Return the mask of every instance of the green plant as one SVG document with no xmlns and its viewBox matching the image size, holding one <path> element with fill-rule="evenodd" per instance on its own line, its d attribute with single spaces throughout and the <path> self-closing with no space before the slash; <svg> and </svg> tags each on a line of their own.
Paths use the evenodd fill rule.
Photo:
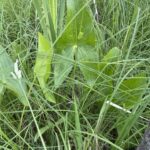
<svg viewBox="0 0 150 150">
<path fill-rule="evenodd" d="M 118 150 L 135 148 L 139 142 L 149 117 L 149 51 L 149 28 L 147 24 L 150 18 L 149 11 L 150 7 L 146 0 L 142 2 L 137 0 L 132 2 L 128 0 L 124 1 L 120 0 L 101 1 L 83 0 L 30 0 L 26 1 L 20 0 L 13 0 L 3 1 L 0 6 L 0 16 L 1 20 L 0 27 L 0 43 L 4 48 L 0 48 L 0 134 L 0 149 L 64 149 L 68 150 L 73 149 L 120 149 Z"/>
<path fill-rule="evenodd" d="M 84 82 L 90 89 L 89 94 L 93 87 L 99 88 L 100 92 L 102 96 L 100 101 L 105 104 L 105 100 L 113 101 L 126 109 L 130 109 L 134 108 L 134 112 L 138 107 L 137 103 L 141 103 L 141 99 L 147 85 L 147 80 L 144 74 L 142 74 L 138 77 L 133 77 L 130 79 L 125 79 L 128 74 L 122 78 L 122 74 L 125 70 L 126 65 L 125 61 L 123 64 L 123 68 L 121 70 L 118 61 L 122 61 L 123 58 L 122 51 L 115 47 L 112 49 L 105 55 L 103 57 L 98 54 L 102 53 L 97 47 L 98 43 L 98 37 L 96 33 L 95 23 L 94 22 L 91 11 L 88 6 L 89 5 L 89 1 L 84 2 L 79 0 L 77 1 L 72 0 L 70 1 L 66 1 L 66 16 L 61 16 L 65 27 L 61 28 L 62 32 L 58 33 L 59 25 L 57 21 L 58 18 L 56 14 L 57 7 L 58 7 L 56 2 L 53 8 L 49 7 L 46 8 L 46 2 L 47 1 L 43 2 L 43 7 L 38 7 L 40 6 L 38 1 L 34 2 L 41 20 L 41 22 L 44 33 L 46 33 L 46 27 L 43 22 L 46 24 L 46 19 L 49 18 L 49 29 L 52 29 L 44 35 L 49 38 L 53 46 L 54 56 L 54 65 L 53 63 L 54 71 L 53 73 L 54 77 L 54 84 L 55 90 L 61 87 L 61 86 L 68 76 L 72 75 L 72 70 L 73 72 L 74 76 L 79 67 L 85 81 Z M 99 118 L 98 123 L 95 130 L 98 135 L 100 127 L 103 123 L 102 118 Z M 116 82 L 113 78 L 117 77 L 116 74 L 116 70 L 120 72 L 121 79 Z M 130 51 L 131 46 L 127 52 L 126 59 L 128 58 Z M 103 106 L 106 113 L 108 109 L 104 104 Z M 118 134 L 122 136 L 122 131 L 118 130 Z M 126 136 L 129 133 L 130 129 L 128 126 L 128 132 L 126 132 Z M 45 13 L 45 17 L 42 18 L 41 14 Z M 136 8 L 134 16 L 138 13 Z M 64 11 L 60 13 L 65 14 Z M 80 137 L 80 143 L 82 138 Z M 54 18 L 57 18 L 55 21 Z M 62 6 L 64 7 L 64 3 Z M 77 141 L 79 140 L 77 137 Z M 64 9 L 61 10 L 65 11 Z"/>
<path fill-rule="evenodd" d="M 22 77 L 21 72 L 18 68 L 18 59 L 14 64 L 13 62 L 6 52 L 4 48 L 0 47 L 0 73 L 1 71 L 0 78 L 1 91 L 0 93 L 2 97 L 2 93 L 4 93 L 5 88 L 7 88 L 14 92 L 19 98 L 22 103 L 26 106 L 28 106 L 28 102 L 26 100 L 26 86 L 24 81 L 23 81 L 24 79 Z"/>
</svg>

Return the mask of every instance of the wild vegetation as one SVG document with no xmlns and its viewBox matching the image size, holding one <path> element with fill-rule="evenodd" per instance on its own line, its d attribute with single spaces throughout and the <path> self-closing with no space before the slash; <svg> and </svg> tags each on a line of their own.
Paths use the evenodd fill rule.
<svg viewBox="0 0 150 150">
<path fill-rule="evenodd" d="M 149 103 L 150 96 L 149 87 L 149 83 L 150 69 L 149 65 L 150 53 L 150 32 L 149 28 L 150 20 L 150 3 L 146 0 L 103 0 L 101 1 L 91 0 L 8 0 L 1 0 L 0 3 L 0 149 L 12 150 L 39 150 L 37 149 L 48 150 L 54 149 L 63 150 L 130 150 L 134 150 L 139 144 L 144 132 L 148 125 L 150 116 Z"/>
</svg>

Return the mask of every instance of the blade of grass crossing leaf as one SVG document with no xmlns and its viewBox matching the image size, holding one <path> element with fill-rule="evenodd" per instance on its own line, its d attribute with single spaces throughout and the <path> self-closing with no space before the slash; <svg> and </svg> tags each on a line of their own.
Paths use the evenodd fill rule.
<svg viewBox="0 0 150 150">
<path fill-rule="evenodd" d="M 90 1 L 85 1 L 85 3 L 81 0 L 73 1 L 75 0 L 70 0 L 68 1 L 67 2 L 67 12 L 65 26 L 63 30 L 59 35 L 56 41 L 57 41 L 57 50 L 60 51 L 65 48 L 65 46 L 69 45 L 73 44 L 71 45 L 85 44 L 95 46 L 95 37 L 96 35 L 93 29 L 94 26 L 90 15 L 88 9 L 89 8 L 88 6 Z"/>
<path fill-rule="evenodd" d="M 121 55 L 121 50 L 116 47 L 113 47 L 115 48 L 110 49 L 108 53 L 106 54 L 102 60 L 102 62 L 110 62 L 117 61 Z"/>
<path fill-rule="evenodd" d="M 118 98 L 118 102 L 122 104 L 123 104 L 123 105 L 126 109 L 130 109 L 134 107 L 136 104 L 141 102 L 143 94 L 144 94 L 147 88 L 147 81 L 148 81 L 145 74 L 143 73 L 144 74 L 139 74 L 135 76 L 125 80 L 122 82 L 118 90 L 118 92 L 115 97 L 116 97 L 117 100 Z"/>
</svg>

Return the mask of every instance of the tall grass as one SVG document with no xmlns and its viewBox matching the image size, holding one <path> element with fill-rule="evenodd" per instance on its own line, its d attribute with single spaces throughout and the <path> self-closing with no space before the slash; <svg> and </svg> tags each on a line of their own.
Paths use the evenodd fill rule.
<svg viewBox="0 0 150 150">
<path fill-rule="evenodd" d="M 53 0 L 44 0 L 42 4 L 37 0 L 2 0 L 0 3 L 0 45 L 2 45 L 13 61 L 19 60 L 19 66 L 28 89 L 25 95 L 30 106 L 23 106 L 19 99 L 8 87 L 5 91 L 1 92 L 1 79 L 0 83 L 0 149 L 12 149 L 16 150 L 25 149 L 62 149 L 69 150 L 73 149 L 86 150 L 99 150 L 104 149 L 121 150 L 136 149 L 140 142 L 144 131 L 148 124 L 150 115 L 149 104 L 149 70 L 150 44 L 149 46 L 150 34 L 149 28 L 150 18 L 150 3 L 146 0 L 141 1 L 137 0 L 132 1 L 126 0 L 110 0 L 96 1 L 95 7 L 93 1 L 85 1 L 84 5 L 79 5 L 79 9 L 71 16 L 72 11 L 67 18 L 67 4 L 62 0 L 57 1 Z M 45 83 L 45 89 L 55 97 L 57 103 L 51 103 L 46 96 L 40 83 L 34 73 L 34 68 L 36 61 L 39 42 L 38 32 L 41 32 L 45 38 L 49 41 L 53 51 L 53 57 L 51 61 L 51 71 Z M 92 18 L 90 23 L 94 32 L 89 34 L 88 40 L 84 39 L 82 32 L 76 31 L 72 34 L 70 26 L 78 23 L 81 13 L 85 8 L 89 10 L 90 17 Z M 82 42 L 74 44 L 76 40 L 70 38 L 75 35 L 79 33 L 78 37 Z M 69 53 L 70 49 L 74 51 L 79 50 L 80 54 L 73 55 Z M 87 45 L 85 53 L 82 48 L 82 43 Z M 98 10 L 98 18 L 93 18 L 97 8 Z M 100 69 L 98 71 L 95 66 L 98 64 Z M 4 73 L 0 71 L 0 79 Z M 64 68 L 64 76 L 61 74 Z M 64 50 L 67 44 L 67 51 Z M 96 32 L 96 37 L 92 35 Z M 96 39 L 94 42 L 90 39 Z M 61 73 L 56 76 L 57 72 Z M 59 63 L 59 66 L 55 68 Z"/>
</svg>

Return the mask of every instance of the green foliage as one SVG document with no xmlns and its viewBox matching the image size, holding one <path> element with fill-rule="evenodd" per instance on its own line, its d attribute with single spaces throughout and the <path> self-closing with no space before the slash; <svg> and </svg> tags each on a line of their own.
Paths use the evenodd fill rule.
<svg viewBox="0 0 150 150">
<path fill-rule="evenodd" d="M 49 41 L 40 33 L 38 35 L 38 50 L 37 57 L 34 70 L 35 73 L 38 78 L 39 81 L 42 86 L 44 86 L 45 82 L 47 82 L 48 79 L 51 72 L 51 63 L 53 52 L 52 48 Z"/>
<path fill-rule="evenodd" d="M 55 5 L 50 13 L 52 18 L 53 18 L 51 22 L 55 28 L 55 36 L 57 41 L 52 41 L 55 50 L 54 53 L 54 83 L 55 89 L 59 89 L 64 82 L 70 77 L 71 72 L 75 73 L 78 66 L 84 78 L 84 84 L 86 84 L 91 88 L 95 87 L 99 89 L 100 93 L 104 96 L 101 96 L 102 103 L 106 103 L 103 101 L 110 98 L 117 104 L 128 109 L 134 108 L 137 103 L 141 103 L 141 100 L 143 95 L 147 86 L 147 80 L 145 76 L 141 74 L 140 78 L 137 76 L 127 79 L 126 78 L 118 84 L 114 79 L 118 78 L 117 77 L 117 71 L 124 72 L 120 70 L 120 65 L 119 61 L 121 62 L 123 58 L 122 52 L 123 51 L 116 47 L 111 48 L 101 59 L 100 53 L 97 47 L 98 35 L 97 37 L 94 21 L 92 17 L 91 11 L 88 6 L 88 1 L 83 1 L 79 0 L 75 1 L 74 0 L 66 1 L 66 17 L 62 16 L 64 20 L 64 27 L 61 23 L 62 32 L 59 32 L 59 28 L 57 24 L 58 22 L 54 18 L 57 16 L 55 12 L 57 8 L 57 2 Z M 77 144 L 79 148 L 83 147 L 79 144 L 82 138 L 80 134 L 77 137 Z M 129 55 L 131 50 L 132 41 L 130 45 L 129 51 L 126 56 L 127 59 Z M 79 115 L 75 122 L 79 124 Z M 138 13 L 137 8 L 135 11 L 135 16 Z M 50 31 L 50 36 L 54 34 L 54 32 Z M 123 70 L 126 66 L 126 63 L 123 64 Z M 107 115 L 107 106 L 104 111 Z M 81 130 L 79 126 L 75 126 L 80 130 Z M 115 91 L 115 83 L 117 88 Z M 115 21 L 116 26 L 118 21 Z M 134 40 L 134 35 L 131 39 Z M 100 124 L 103 122 L 99 120 Z M 97 126 L 101 126 L 98 123 Z M 135 35 L 136 30 L 134 30 Z M 64 9 L 61 10 L 64 12 Z M 56 25 L 58 28 L 57 30 Z"/>
<path fill-rule="evenodd" d="M 117 99 L 119 104 L 122 104 L 125 108 L 130 109 L 137 105 L 141 103 L 143 94 L 145 93 L 145 89 L 147 88 L 147 82 L 148 82 L 147 78 L 145 74 L 140 74 L 133 77 L 128 78 L 130 79 L 125 79 L 121 84 L 118 90 L 118 92 L 116 96 L 116 100 Z"/>
<path fill-rule="evenodd" d="M 94 29 L 93 21 L 91 16 L 90 15 L 90 10 L 86 5 L 89 3 L 84 4 L 84 2 L 79 0 L 76 1 L 72 0 L 71 1 L 67 1 L 67 13 L 66 20 L 65 24 L 64 31 L 60 37 L 59 38 L 56 44 L 56 51 L 57 53 L 62 55 L 59 57 L 65 57 L 71 60 L 72 61 L 74 60 L 74 56 L 77 62 L 81 60 L 83 61 L 84 54 L 86 57 L 88 57 L 85 53 L 90 51 L 89 49 L 91 49 L 91 54 L 92 53 L 96 43 L 96 35 Z M 60 85 L 68 75 L 71 70 L 72 63 L 71 61 L 70 66 L 68 61 L 66 58 L 66 62 L 61 64 L 56 60 L 55 68 L 57 68 L 57 69 L 54 70 L 57 70 L 54 74 L 55 78 L 55 83 L 59 82 L 59 79 L 58 74 L 62 72 L 61 71 L 64 72 L 62 68 L 64 68 L 64 70 L 67 70 L 64 76 L 63 72 L 62 74 L 63 76 L 62 80 L 59 85 L 60 87 Z M 73 47 L 71 48 L 70 49 L 70 57 L 66 56 L 69 55 L 61 52 L 63 51 L 67 51 L 65 50 L 69 48 L 67 47 Z M 94 79 L 89 79 L 89 77 L 85 77 L 87 81 L 88 80 L 89 84 L 94 84 L 89 81 Z M 82 66 L 80 64 L 80 68 L 84 74 L 86 73 Z M 88 61 L 88 59 L 89 58 L 84 58 L 84 61 Z M 93 56 L 89 55 L 89 57 L 92 57 Z M 97 57 L 95 53 L 93 59 L 95 55 Z M 59 68 L 60 71 L 58 71 L 58 69 Z M 65 64 L 67 64 L 68 62 L 68 65 Z"/>
<path fill-rule="evenodd" d="M 4 87 L 1 83 L 0 85 L 0 103 L 1 103 L 4 92 Z"/>
<path fill-rule="evenodd" d="M 136 0 L 134 1 L 110 0 L 97 1 L 83 0 L 8 0 L 0 0 L 0 43 L 5 49 L 0 49 L 0 102 L 0 142 L 0 149 L 12 149 L 16 150 L 21 149 L 63 149 L 67 150 L 74 149 L 82 149 L 86 150 L 91 149 L 104 149 L 119 150 L 136 149 L 150 116 L 149 109 L 149 68 L 150 32 L 148 24 L 150 23 L 150 5 L 146 0 L 142 1 Z M 18 70 L 13 69 L 19 64 L 14 63 L 17 58 L 20 63 Z M 22 69 L 23 77 L 19 76 Z M 25 105 L 20 105 L 19 99 Z"/>
<path fill-rule="evenodd" d="M 73 67 L 74 56 L 75 50 L 76 52 L 76 47 L 70 46 L 72 47 L 68 47 L 62 51 L 62 54 L 55 57 L 54 75 L 54 80 L 55 88 L 58 88 L 63 82 L 69 74 L 71 71 Z"/>
<path fill-rule="evenodd" d="M 79 67 L 84 76 L 85 80 L 86 80 L 88 85 L 92 87 L 95 83 L 95 82 L 98 77 L 98 75 L 99 71 L 98 73 L 99 65 L 98 67 L 99 59 L 98 54 L 93 47 L 88 46 L 84 45 L 83 46 L 79 46 L 77 50 L 77 61 L 79 65 Z"/>
<path fill-rule="evenodd" d="M 34 72 L 35 74 L 38 79 L 40 85 L 42 89 L 44 94 L 45 94 L 46 99 L 50 101 L 51 102 L 55 102 L 55 99 L 52 93 L 50 93 L 47 89 L 46 84 L 51 73 L 51 64 L 53 52 L 53 49 L 50 42 L 40 33 L 38 35 L 38 51 L 36 59 L 35 67 L 34 68 Z"/>
<path fill-rule="evenodd" d="M 69 0 L 71 1 L 67 1 L 67 11 L 66 20 L 65 24 L 64 31 L 61 35 L 61 37 L 59 38 L 57 43 L 56 46 L 58 50 L 59 51 L 60 51 L 65 47 L 68 45 L 76 45 L 78 46 L 79 44 L 83 45 L 90 45 L 95 46 L 96 40 L 96 35 L 94 29 L 93 19 L 91 16 L 90 10 L 88 6 L 88 2 L 86 1 L 79 0 L 75 1 L 73 0 Z"/>
<path fill-rule="evenodd" d="M 77 104 L 77 100 L 75 97 L 74 102 L 74 110 L 75 116 L 74 114 L 75 118 L 75 126 L 77 134 L 76 132 L 75 135 L 77 144 L 76 149 L 80 150 L 84 149 L 83 148 L 82 142 L 83 143 L 81 131 L 80 118 L 80 114 L 79 109 Z"/>
<path fill-rule="evenodd" d="M 0 78 L 0 83 L 6 88 L 14 92 L 18 97 L 21 102 L 26 106 L 28 106 L 28 103 L 26 95 L 26 86 L 24 82 L 24 79 L 19 77 L 17 74 L 16 69 L 16 67 L 11 59 L 7 53 L 4 48 L 0 47 L 0 73 L 1 71 Z M 12 72 L 15 75 L 13 76 L 12 77 Z M 17 63 L 16 65 L 18 65 Z"/>
<path fill-rule="evenodd" d="M 115 61 L 119 60 L 119 58 L 121 55 L 121 51 L 116 47 L 115 47 L 110 50 L 109 51 L 104 57 L 102 61 L 105 62 L 117 62 Z"/>
</svg>

